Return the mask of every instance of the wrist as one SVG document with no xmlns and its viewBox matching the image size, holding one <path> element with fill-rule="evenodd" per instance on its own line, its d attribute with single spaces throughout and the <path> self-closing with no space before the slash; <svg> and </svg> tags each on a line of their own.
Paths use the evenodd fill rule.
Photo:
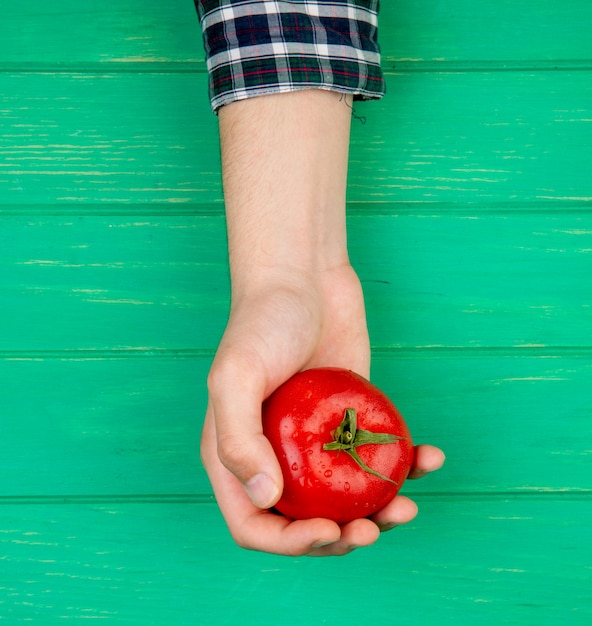
<svg viewBox="0 0 592 626">
<path fill-rule="evenodd" d="M 229 255 L 231 279 L 234 284 L 249 284 L 263 281 L 286 282 L 291 283 L 300 280 L 310 281 L 331 270 L 349 264 L 345 233 L 341 236 L 338 235 L 338 228 L 334 228 L 330 236 L 324 237 L 317 229 L 313 229 L 307 234 L 296 228 L 292 230 L 277 229 L 275 234 L 266 241 L 252 237 L 249 243 L 235 243 L 229 245 Z"/>
<path fill-rule="evenodd" d="M 223 176 L 232 280 L 247 282 L 260 273 L 286 274 L 292 271 L 311 274 L 347 263 L 345 212 L 345 196 L 351 111 L 339 94 L 317 90 L 258 97 L 223 107 L 220 113 L 220 122 Z"/>
</svg>

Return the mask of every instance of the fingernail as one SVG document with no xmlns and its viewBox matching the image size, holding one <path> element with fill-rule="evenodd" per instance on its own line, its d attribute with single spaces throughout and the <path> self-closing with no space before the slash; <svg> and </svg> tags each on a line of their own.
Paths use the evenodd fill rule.
<svg viewBox="0 0 592 626">
<path fill-rule="evenodd" d="M 381 532 L 385 532 L 394 529 L 397 525 L 397 524 L 393 522 L 392 522 L 381 525 L 380 528 Z"/>
<path fill-rule="evenodd" d="M 246 492 L 254 505 L 260 508 L 268 508 L 274 503 L 279 491 L 278 487 L 270 477 L 264 473 L 259 473 L 249 480 L 245 485 Z"/>
<path fill-rule="evenodd" d="M 332 544 L 336 542 L 334 540 L 330 540 L 328 541 L 319 541 L 312 544 L 312 548 L 316 549 L 324 547 Z"/>
</svg>

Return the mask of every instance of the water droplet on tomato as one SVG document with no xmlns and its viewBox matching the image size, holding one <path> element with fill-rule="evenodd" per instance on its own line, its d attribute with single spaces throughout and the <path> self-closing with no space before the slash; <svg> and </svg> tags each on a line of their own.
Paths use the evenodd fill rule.
<svg viewBox="0 0 592 626">
<path fill-rule="evenodd" d="M 345 482 L 344 485 L 344 489 L 345 491 L 349 491 L 351 487 L 349 482 Z"/>
<path fill-rule="evenodd" d="M 328 478 L 332 476 L 332 470 L 329 469 L 324 472 L 324 476 Z"/>
<path fill-rule="evenodd" d="M 311 455 L 313 454 L 313 450 L 311 449 L 309 449 L 305 451 L 306 456 L 307 455 Z"/>
<path fill-rule="evenodd" d="M 297 463 L 293 463 L 291 466 L 291 470 L 293 471 L 297 471 L 298 469 L 298 465 Z"/>
<path fill-rule="evenodd" d="M 326 486 L 331 487 L 332 487 L 332 482 L 326 482 Z"/>
</svg>

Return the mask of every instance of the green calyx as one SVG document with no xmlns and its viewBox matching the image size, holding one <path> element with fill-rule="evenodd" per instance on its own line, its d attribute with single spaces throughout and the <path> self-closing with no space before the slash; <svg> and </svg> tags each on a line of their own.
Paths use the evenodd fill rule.
<svg viewBox="0 0 592 626">
<path fill-rule="evenodd" d="M 360 429 L 357 429 L 357 414 L 355 409 L 351 408 L 347 408 L 344 413 L 344 417 L 337 429 L 333 432 L 334 441 L 323 445 L 324 451 L 344 451 L 365 471 L 382 479 L 397 485 L 397 483 L 391 479 L 368 467 L 359 456 L 356 450 L 358 446 L 370 444 L 385 444 L 394 443 L 399 440 L 404 438 L 392 434 L 384 433 L 376 433 Z"/>
</svg>

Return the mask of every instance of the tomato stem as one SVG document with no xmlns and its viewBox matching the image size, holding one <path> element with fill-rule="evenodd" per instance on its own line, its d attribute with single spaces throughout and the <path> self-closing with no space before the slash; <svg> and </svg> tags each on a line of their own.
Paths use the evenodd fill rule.
<svg viewBox="0 0 592 626">
<path fill-rule="evenodd" d="M 394 443 L 399 440 L 405 438 L 387 433 L 377 433 L 357 428 L 357 411 L 353 408 L 347 408 L 344 412 L 344 416 L 342 421 L 333 434 L 334 441 L 323 445 L 323 449 L 327 451 L 345 451 L 363 470 L 384 480 L 397 484 L 396 482 L 372 469 L 365 464 L 359 456 L 356 450 L 358 446 L 370 444 L 385 444 Z"/>
</svg>

